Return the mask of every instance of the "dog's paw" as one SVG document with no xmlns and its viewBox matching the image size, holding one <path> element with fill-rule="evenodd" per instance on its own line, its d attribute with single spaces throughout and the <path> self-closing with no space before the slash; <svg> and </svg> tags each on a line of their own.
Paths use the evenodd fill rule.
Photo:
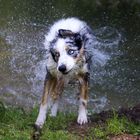
<svg viewBox="0 0 140 140">
<path fill-rule="evenodd" d="M 42 129 L 44 122 L 42 121 L 36 121 L 34 127 L 35 128 Z"/>
<path fill-rule="evenodd" d="M 35 140 L 39 140 L 40 139 L 40 135 L 41 135 L 39 131 L 35 131 L 33 134 L 32 139 Z"/>
<path fill-rule="evenodd" d="M 33 140 L 39 140 L 41 135 L 41 130 L 40 126 L 39 126 L 35 124 L 34 127 L 34 131 L 32 137 Z"/>
<path fill-rule="evenodd" d="M 80 113 L 77 120 L 78 124 L 82 125 L 87 123 L 88 122 L 87 115 L 83 113 L 81 115 Z"/>
<path fill-rule="evenodd" d="M 41 132 L 42 129 L 41 126 L 40 126 L 36 124 L 33 125 L 35 131 Z"/>
<path fill-rule="evenodd" d="M 49 116 L 52 117 L 56 117 L 56 114 L 50 113 Z"/>
</svg>

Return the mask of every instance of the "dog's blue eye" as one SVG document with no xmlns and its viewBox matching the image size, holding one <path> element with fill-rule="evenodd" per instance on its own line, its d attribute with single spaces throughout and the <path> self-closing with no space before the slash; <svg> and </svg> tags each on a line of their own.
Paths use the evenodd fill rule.
<svg viewBox="0 0 140 140">
<path fill-rule="evenodd" d="M 69 51 L 68 49 L 68 54 L 71 55 L 72 55 L 76 52 L 75 51 L 70 49 Z"/>
</svg>

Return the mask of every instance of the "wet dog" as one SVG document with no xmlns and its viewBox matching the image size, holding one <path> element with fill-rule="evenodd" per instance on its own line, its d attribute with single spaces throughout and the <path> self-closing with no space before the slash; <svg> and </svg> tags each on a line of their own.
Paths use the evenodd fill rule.
<svg viewBox="0 0 140 140">
<path fill-rule="evenodd" d="M 66 18 L 68 19 L 63 19 L 56 22 L 50 29 L 48 33 L 45 37 L 45 41 L 44 43 L 45 47 L 47 50 L 47 71 L 46 78 L 44 84 L 44 92 L 43 94 L 39 112 L 37 119 L 35 123 L 36 128 L 37 128 L 41 129 L 46 119 L 46 115 L 49 108 L 51 107 L 51 116 L 56 116 L 58 107 L 59 99 L 63 91 L 64 87 L 65 84 L 70 80 L 78 80 L 79 82 L 80 97 L 79 100 L 79 109 L 78 116 L 77 120 L 78 124 L 82 125 L 88 122 L 87 115 L 87 102 L 88 96 L 89 78 L 89 74 L 91 55 L 90 51 L 88 51 L 93 45 L 93 35 L 92 31 L 88 25 L 84 22 L 76 18 Z"/>
</svg>

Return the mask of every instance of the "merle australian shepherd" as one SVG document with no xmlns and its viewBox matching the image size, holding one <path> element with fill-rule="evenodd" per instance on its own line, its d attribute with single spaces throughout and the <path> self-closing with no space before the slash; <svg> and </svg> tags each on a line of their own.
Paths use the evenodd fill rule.
<svg viewBox="0 0 140 140">
<path fill-rule="evenodd" d="M 47 112 L 50 107 L 51 107 L 51 116 L 56 116 L 57 112 L 60 95 L 62 94 L 64 86 L 67 82 L 71 80 L 75 80 L 79 81 L 80 98 L 79 99 L 79 108 L 77 122 L 78 124 L 82 125 L 88 122 L 87 115 L 87 105 L 89 80 L 89 76 L 90 62 L 91 56 L 88 50 L 93 46 L 93 39 L 94 37 L 92 31 L 88 25 L 84 22 L 76 18 L 69 18 L 65 19 L 62 19 L 54 23 L 51 27 L 47 35 L 45 35 L 45 40 L 44 44 L 46 49 L 48 50 L 47 57 L 47 72 L 44 84 L 44 91 L 41 102 L 39 113 L 37 119 L 35 123 L 35 127 L 38 129 L 41 129 L 46 119 Z"/>
</svg>

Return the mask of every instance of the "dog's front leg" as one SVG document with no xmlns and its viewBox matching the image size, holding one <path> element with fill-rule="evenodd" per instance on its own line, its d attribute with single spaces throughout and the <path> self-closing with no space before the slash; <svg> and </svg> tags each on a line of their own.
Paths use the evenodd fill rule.
<svg viewBox="0 0 140 140">
<path fill-rule="evenodd" d="M 35 130 L 33 134 L 33 139 L 35 140 L 39 140 L 40 136 L 41 130 L 46 119 L 47 111 L 50 106 L 51 101 L 50 96 L 51 91 L 55 88 L 56 82 L 56 78 L 52 77 L 49 73 L 49 71 L 46 76 L 46 78 L 44 84 L 44 90 L 41 102 L 39 113 L 37 119 L 35 123 Z"/>
<path fill-rule="evenodd" d="M 41 129 L 42 128 L 44 123 L 46 119 L 46 116 L 48 108 L 51 106 L 51 98 L 50 96 L 52 95 L 50 95 L 54 88 L 55 88 L 56 82 L 56 78 L 51 76 L 50 74 L 47 74 L 44 85 L 44 90 L 41 102 L 39 113 L 37 119 L 35 123 L 36 127 Z"/>
<path fill-rule="evenodd" d="M 79 107 L 79 112 L 77 121 L 80 125 L 84 124 L 88 122 L 87 115 L 87 105 L 88 91 L 88 73 L 80 75 L 79 74 L 80 88 L 80 92 Z"/>
<path fill-rule="evenodd" d="M 60 95 L 61 95 L 64 87 L 64 79 L 61 77 L 57 78 L 57 80 L 56 85 L 51 94 L 52 102 L 51 114 L 49 115 L 55 117 L 57 114 L 58 107 Z"/>
</svg>

